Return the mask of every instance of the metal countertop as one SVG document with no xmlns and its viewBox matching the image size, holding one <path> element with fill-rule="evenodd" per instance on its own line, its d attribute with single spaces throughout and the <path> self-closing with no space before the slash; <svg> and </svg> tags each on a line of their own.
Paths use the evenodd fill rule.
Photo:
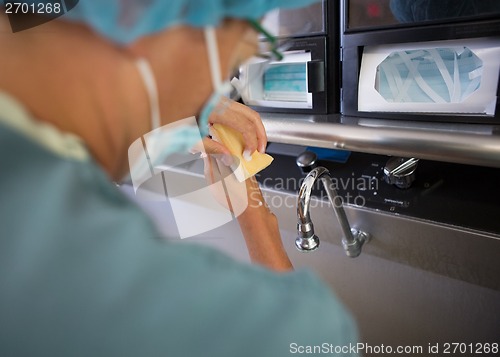
<svg viewBox="0 0 500 357">
<path fill-rule="evenodd" d="M 412 157 L 423 159 L 491 167 L 500 167 L 500 126 L 483 124 L 460 124 L 417 122 L 410 122 L 351 117 L 347 117 L 339 115 L 309 115 L 266 113 L 260 113 L 270 142 L 311 146 L 393 156 Z"/>
</svg>

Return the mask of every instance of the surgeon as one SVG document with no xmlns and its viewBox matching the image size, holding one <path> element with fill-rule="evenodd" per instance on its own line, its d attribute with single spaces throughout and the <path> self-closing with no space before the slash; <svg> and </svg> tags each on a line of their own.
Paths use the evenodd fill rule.
<svg viewBox="0 0 500 357">
<path fill-rule="evenodd" d="M 282 245 L 276 217 L 267 209 L 255 179 L 245 181 L 249 203 L 238 219 L 254 265 L 241 264 L 207 247 L 163 240 L 151 220 L 112 183 L 127 174 L 129 146 L 144 135 L 171 124 L 179 124 L 168 136 L 154 135 L 154 147 L 159 159 L 194 148 L 203 140 L 204 151 L 224 168 L 233 160 L 226 148 L 205 136 L 211 123 L 223 123 L 244 134 L 247 151 L 265 151 L 266 136 L 258 115 L 242 105 L 223 99 L 231 71 L 257 51 L 257 31 L 252 23 L 274 7 L 300 7 L 311 3 L 307 0 L 268 1 L 254 0 L 127 0 L 82 0 L 64 16 L 28 30 L 12 33 L 7 16 L 0 16 L 0 356 L 183 356 L 285 356 L 314 351 L 347 356 L 358 355 L 353 348 L 358 339 L 354 321 L 336 297 L 315 275 L 307 271 L 294 272 Z M 184 124 L 184 118 L 197 117 L 197 128 Z"/>
</svg>

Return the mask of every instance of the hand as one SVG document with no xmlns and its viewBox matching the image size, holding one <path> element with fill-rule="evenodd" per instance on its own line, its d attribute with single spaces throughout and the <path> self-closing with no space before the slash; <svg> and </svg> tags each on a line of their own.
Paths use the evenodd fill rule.
<svg viewBox="0 0 500 357">
<path fill-rule="evenodd" d="M 245 144 L 245 154 L 250 155 L 257 150 L 261 153 L 265 152 L 267 144 L 267 135 L 259 114 L 245 105 L 239 103 L 223 97 L 209 118 L 209 124 L 211 125 L 216 123 L 225 125 L 234 129 L 242 134 Z M 220 147 L 219 153 L 229 153 L 221 148 Z"/>
<path fill-rule="evenodd" d="M 213 194 L 218 202 L 231 211 L 237 218 L 246 243 L 250 258 L 255 263 L 277 271 L 288 271 L 294 269 L 282 244 L 277 218 L 268 208 L 265 202 L 256 179 L 252 177 L 243 182 L 238 181 L 229 167 L 224 165 L 221 160 L 215 159 L 220 156 L 216 142 L 207 138 L 204 141 L 204 150 L 203 155 L 205 166 L 205 174 Z"/>
<path fill-rule="evenodd" d="M 210 189 L 214 197 L 220 205 L 229 210 L 236 216 L 238 216 L 245 211 L 248 205 L 249 192 L 247 191 L 246 184 L 238 181 L 235 176 L 230 166 L 238 158 L 234 158 L 229 154 L 223 152 L 226 148 L 222 145 L 209 138 L 205 138 L 200 144 L 195 147 L 195 152 L 201 152 L 201 156 L 204 161 L 204 173 Z"/>
<path fill-rule="evenodd" d="M 205 175 L 212 188 L 217 187 L 214 183 L 220 183 L 225 185 L 223 192 L 214 192 L 213 193 L 218 202 L 230 210 L 237 216 L 244 211 L 248 204 L 248 193 L 245 185 L 238 182 L 229 167 L 236 160 L 225 146 L 213 140 L 206 138 L 193 150 L 204 153 L 205 169 Z M 241 133 L 245 142 L 245 148 L 244 152 L 253 153 L 258 147 L 263 153 L 267 144 L 267 139 L 264 127 L 258 114 L 251 109 L 239 103 L 235 102 L 223 97 L 209 118 L 209 124 L 212 125 L 216 123 L 225 125 L 233 128 Z M 263 201 L 262 196 L 258 203 L 253 203 L 262 205 Z M 221 187 L 217 190 L 221 191 Z"/>
</svg>

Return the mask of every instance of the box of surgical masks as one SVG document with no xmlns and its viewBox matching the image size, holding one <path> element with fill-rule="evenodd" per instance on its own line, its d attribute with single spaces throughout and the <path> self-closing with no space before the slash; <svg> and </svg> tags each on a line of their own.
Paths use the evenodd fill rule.
<svg viewBox="0 0 500 357">
<path fill-rule="evenodd" d="M 257 58 L 253 61 L 247 62 L 241 70 L 239 82 L 239 91 L 245 104 L 255 106 L 281 108 L 291 108 L 310 109 L 313 105 L 313 98 L 308 89 L 308 77 L 307 64 L 311 59 L 311 53 L 303 51 L 292 51 L 284 54 L 283 60 L 278 62 L 273 62 L 263 61 Z"/>
<path fill-rule="evenodd" d="M 363 53 L 359 78 L 358 97 L 358 110 L 366 112 L 396 112 L 409 113 L 483 115 L 495 116 L 500 65 L 500 39 L 493 38 L 485 39 L 474 39 L 424 42 L 400 45 L 365 46 Z"/>
<path fill-rule="evenodd" d="M 338 92 L 331 88 L 338 88 L 332 84 L 328 86 L 329 71 L 334 71 L 337 67 L 328 64 L 327 57 L 328 38 L 325 36 L 301 38 L 280 38 L 277 43 L 277 51 L 281 53 L 283 58 L 279 60 L 269 51 L 269 45 L 265 42 L 261 43 L 260 55 L 252 58 L 241 65 L 231 82 L 245 104 L 260 112 L 266 112 L 294 114 L 326 114 L 328 110 L 338 111 Z"/>
</svg>

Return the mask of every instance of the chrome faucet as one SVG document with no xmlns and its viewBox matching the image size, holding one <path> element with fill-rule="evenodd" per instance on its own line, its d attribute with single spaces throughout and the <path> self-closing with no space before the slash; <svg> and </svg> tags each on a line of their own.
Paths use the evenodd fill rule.
<svg viewBox="0 0 500 357">
<path fill-rule="evenodd" d="M 348 257 L 356 257 L 360 255 L 363 244 L 369 240 L 369 234 L 359 230 L 351 228 L 344 210 L 342 200 L 333 186 L 332 179 L 328 170 L 323 167 L 316 167 L 310 171 L 304 180 L 299 192 L 297 204 L 297 214 L 298 222 L 297 226 L 298 236 L 295 243 L 298 250 L 306 252 L 316 250 L 319 246 L 319 238 L 315 235 L 312 221 L 310 217 L 310 202 L 312 189 L 317 180 L 321 181 L 331 204 L 332 204 L 341 227 L 344 237 L 342 240 L 342 245 Z"/>
</svg>

